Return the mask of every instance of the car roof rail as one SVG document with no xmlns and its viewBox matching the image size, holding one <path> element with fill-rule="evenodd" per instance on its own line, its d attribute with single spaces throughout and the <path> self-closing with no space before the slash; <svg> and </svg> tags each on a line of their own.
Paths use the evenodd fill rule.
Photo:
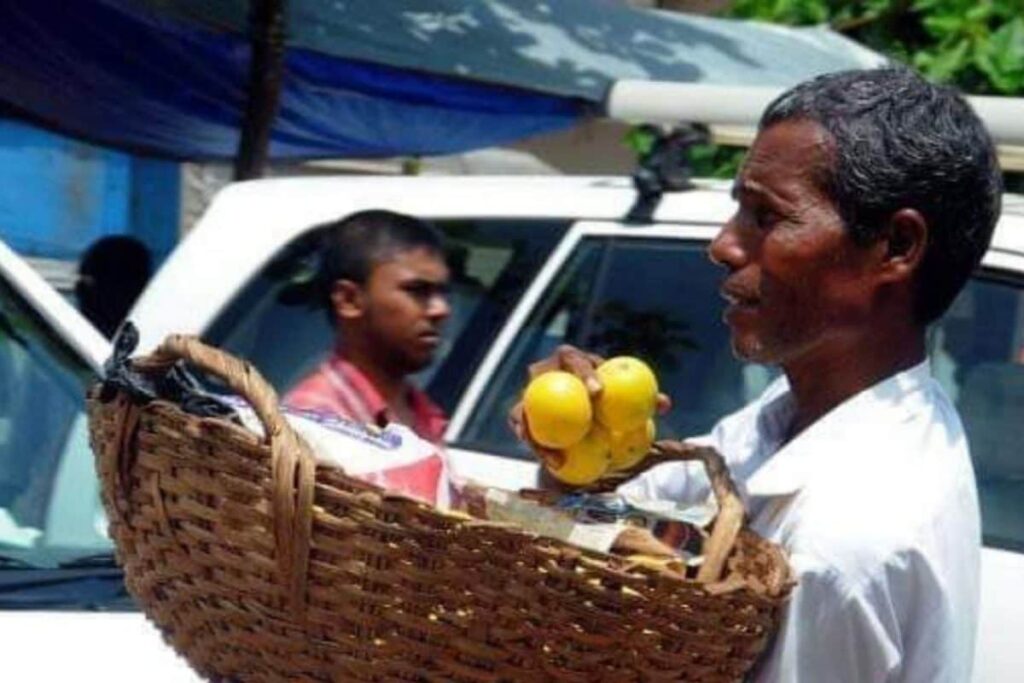
<svg viewBox="0 0 1024 683">
<path fill-rule="evenodd" d="M 646 124 L 639 127 L 638 134 L 651 140 L 649 147 L 640 154 L 638 166 L 631 177 L 638 196 L 624 218 L 624 223 L 628 225 L 649 224 L 653 219 L 653 215 L 665 192 L 686 190 L 694 187 L 691 180 L 692 170 L 689 165 L 688 152 L 693 145 L 707 143 L 710 139 L 708 128 L 701 124 L 685 124 L 669 127 Z"/>
<path fill-rule="evenodd" d="M 649 80 L 623 79 L 614 82 L 607 92 L 603 105 L 604 117 L 629 123 L 672 124 L 682 121 L 698 122 L 709 126 L 713 141 L 735 146 L 748 146 L 753 138 L 762 112 L 785 88 L 778 86 L 734 86 Z M 1024 97 L 965 95 L 966 99 L 986 126 L 997 148 L 1000 164 L 1005 171 L 1024 171 Z"/>
</svg>

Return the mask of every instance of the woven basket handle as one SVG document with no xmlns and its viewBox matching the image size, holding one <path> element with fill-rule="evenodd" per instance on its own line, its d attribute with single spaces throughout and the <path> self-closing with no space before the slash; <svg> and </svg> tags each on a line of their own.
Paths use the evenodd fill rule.
<svg viewBox="0 0 1024 683">
<path fill-rule="evenodd" d="M 279 411 L 277 393 L 252 365 L 204 343 L 192 336 L 170 335 L 150 356 L 136 360 L 134 365 L 140 370 L 167 368 L 180 359 L 223 381 L 252 406 L 264 429 L 271 452 L 272 513 L 274 522 L 275 554 L 281 575 L 288 585 L 289 603 L 297 613 L 303 613 L 306 603 L 306 584 L 312 528 L 313 496 L 315 485 L 315 459 L 307 444 L 291 427 Z"/>
<path fill-rule="evenodd" d="M 183 360 L 226 383 L 231 390 L 246 400 L 252 407 L 266 431 L 268 442 L 272 436 L 286 428 L 287 424 L 278 408 L 278 398 L 275 391 L 252 365 L 202 342 L 196 337 L 184 335 L 168 335 L 165 340 L 151 355 L 134 360 L 134 365 L 141 370 L 166 369 L 179 360 Z"/>
<path fill-rule="evenodd" d="M 697 581 L 706 584 L 718 582 L 722 577 L 728 557 L 734 547 L 745 518 L 745 509 L 724 459 L 720 453 L 713 448 L 679 441 L 666 440 L 656 442 L 648 456 L 634 467 L 618 473 L 612 478 L 602 480 L 598 490 L 609 490 L 647 470 L 666 462 L 697 461 L 703 463 L 719 508 L 711 533 L 703 547 L 703 561 L 698 571 Z"/>
</svg>

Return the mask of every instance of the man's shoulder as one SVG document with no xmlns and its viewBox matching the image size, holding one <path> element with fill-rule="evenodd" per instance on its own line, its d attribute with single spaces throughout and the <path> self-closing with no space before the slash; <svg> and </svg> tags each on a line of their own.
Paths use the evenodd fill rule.
<svg viewBox="0 0 1024 683">
<path fill-rule="evenodd" d="M 283 396 L 282 403 L 290 408 L 302 410 L 310 410 L 337 414 L 347 417 L 351 417 L 351 408 L 341 405 L 332 380 L 328 375 L 323 364 L 304 377 Z"/>
</svg>

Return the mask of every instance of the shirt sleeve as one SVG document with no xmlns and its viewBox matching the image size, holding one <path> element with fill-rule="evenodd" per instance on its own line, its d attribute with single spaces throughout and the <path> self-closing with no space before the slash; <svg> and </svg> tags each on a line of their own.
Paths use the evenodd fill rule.
<svg viewBox="0 0 1024 683">
<path fill-rule="evenodd" d="M 773 646 L 777 651 L 756 675 L 758 682 L 815 683 L 819 681 L 833 681 L 837 683 L 857 683 L 863 681 L 882 683 L 908 680 L 902 675 L 902 659 L 899 623 L 885 584 L 873 582 L 870 586 L 852 587 L 835 570 L 814 571 L 800 573 L 798 586 L 784 612 L 783 621 Z"/>
<path fill-rule="evenodd" d="M 642 500 L 669 500 L 686 505 L 703 503 L 711 493 L 710 482 L 701 463 L 693 462 L 665 463 L 653 468 L 620 486 L 617 491 L 624 496 Z M 751 439 L 751 432 L 756 426 L 758 412 L 765 401 L 773 399 L 787 386 L 778 380 L 770 386 L 758 400 L 723 418 L 707 434 L 687 439 L 689 443 L 713 448 L 723 455 L 736 483 L 744 476 L 754 452 L 748 447 Z"/>
<path fill-rule="evenodd" d="M 702 464 L 698 462 L 675 462 L 659 465 L 624 483 L 616 490 L 620 495 L 638 500 L 653 500 L 672 501 L 684 504 L 695 504 L 704 502 L 711 493 L 710 482 Z M 717 443 L 710 434 L 702 437 L 691 439 L 687 442 L 703 445 L 709 445 L 717 448 Z"/>
<path fill-rule="evenodd" d="M 798 583 L 784 616 L 775 644 L 776 654 L 767 660 L 756 680 L 802 683 L 821 681 L 849 682 L 956 683 L 970 679 L 970 652 L 965 661 L 957 646 L 956 627 L 958 620 L 951 610 L 947 594 L 931 563 L 919 552 L 906 548 L 867 560 L 862 556 L 845 563 L 844 571 L 816 568 L 798 570 Z M 806 558 L 792 557 L 795 566 L 806 563 Z"/>
</svg>

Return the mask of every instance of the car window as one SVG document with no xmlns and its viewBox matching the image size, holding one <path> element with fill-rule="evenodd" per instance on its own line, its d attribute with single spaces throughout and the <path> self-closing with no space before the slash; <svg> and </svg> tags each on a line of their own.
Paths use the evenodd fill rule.
<svg viewBox="0 0 1024 683">
<path fill-rule="evenodd" d="M 584 238 L 527 321 L 510 348 L 458 441 L 464 447 L 522 457 L 529 455 L 509 434 L 504 416 L 518 396 L 529 364 L 548 355 L 563 341 L 609 356 L 624 353 L 639 356 L 653 366 L 664 391 L 673 397 L 674 410 L 659 422 L 659 438 L 690 436 L 706 432 L 718 418 L 759 394 L 776 373 L 756 366 L 744 366 L 732 357 L 726 326 L 721 321 L 721 302 L 718 292 L 722 272 L 707 260 L 704 243 L 665 239 L 615 238 Z"/>
<path fill-rule="evenodd" d="M 957 406 L 967 433 L 978 483 L 985 545 L 1024 551 L 1024 453 L 1020 447 L 1024 442 L 1024 297 L 1021 282 L 989 274 L 971 281 L 941 321 L 931 330 L 929 341 L 933 372 Z"/>
<path fill-rule="evenodd" d="M 443 409 L 450 413 L 502 323 L 568 227 L 565 221 L 452 220 L 435 222 L 445 235 L 446 258 L 452 273 L 450 301 L 453 314 L 446 325 L 436 363 L 415 379 Z M 325 358 L 333 346 L 334 332 L 321 290 L 316 285 L 317 253 L 322 234 L 312 230 L 286 248 L 256 275 L 226 307 L 203 336 L 207 341 L 253 362 L 279 392 L 285 393 Z"/>
<path fill-rule="evenodd" d="M 92 374 L 82 361 L 69 349 L 7 283 L 0 281 L 0 551 L 7 555 L 18 550 L 28 563 L 45 566 L 52 563 L 52 558 L 110 549 L 110 542 L 105 534 L 106 524 L 101 507 L 84 411 L 84 395 Z"/>
</svg>

